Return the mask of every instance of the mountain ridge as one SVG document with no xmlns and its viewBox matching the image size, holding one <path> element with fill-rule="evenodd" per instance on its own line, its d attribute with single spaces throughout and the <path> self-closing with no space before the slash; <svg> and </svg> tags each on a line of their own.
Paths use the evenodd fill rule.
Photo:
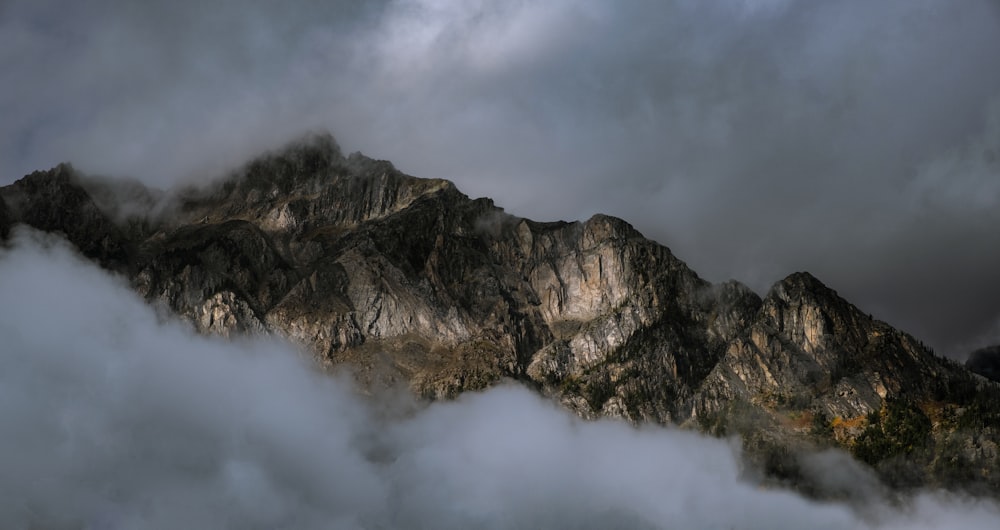
<svg viewBox="0 0 1000 530">
<path fill-rule="evenodd" d="M 469 199 L 449 181 L 407 176 L 387 162 L 342 153 L 331 135 L 318 134 L 257 158 L 208 187 L 181 189 L 168 196 L 140 185 L 85 178 L 66 163 L 0 188 L 0 233 L 5 237 L 16 223 L 63 234 L 86 257 L 127 277 L 134 289 L 148 301 L 164 305 L 206 334 L 276 333 L 306 347 L 327 367 L 350 365 L 363 385 L 406 384 L 420 395 L 441 400 L 509 378 L 524 382 L 584 417 L 619 417 L 635 423 L 681 424 L 719 435 L 741 434 L 746 447 L 774 477 L 797 481 L 791 448 L 842 447 L 877 468 L 889 482 L 899 486 L 980 484 L 993 492 L 1000 488 L 998 453 L 1000 414 L 989 405 L 996 386 L 929 352 L 918 340 L 862 312 L 807 272 L 796 272 L 775 283 L 763 297 L 737 281 L 711 285 L 664 246 L 648 239 L 624 220 L 598 214 L 585 221 L 543 223 L 511 216 L 488 199 Z M 931 427 L 904 443 L 885 427 L 900 416 Z M 902 460 L 916 462 L 901 473 Z"/>
</svg>

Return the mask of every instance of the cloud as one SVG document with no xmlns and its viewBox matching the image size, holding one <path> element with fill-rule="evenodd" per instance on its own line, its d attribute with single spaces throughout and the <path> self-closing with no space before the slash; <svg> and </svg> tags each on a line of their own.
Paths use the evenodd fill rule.
<svg viewBox="0 0 1000 530">
<path fill-rule="evenodd" d="M 262 338 L 229 341 L 197 335 L 190 326 L 158 315 L 118 279 L 77 257 L 63 240 L 20 229 L 9 248 L 0 249 L 0 344 L 0 420 L 5 433 L 0 442 L 0 525 L 7 528 L 511 528 L 733 528 L 994 528 L 1000 512 L 988 501 L 922 496 L 900 509 L 877 503 L 864 515 L 843 504 L 814 502 L 787 491 L 760 488 L 742 478 L 741 462 L 730 443 L 687 432 L 606 421 L 584 422 L 521 387 L 507 386 L 427 406 L 389 394 L 363 398 L 346 379 L 324 375 L 286 343 Z M 842 467 L 827 457 L 812 468 Z M 827 482 L 851 481 L 833 474 Z"/>
<path fill-rule="evenodd" d="M 22 232 L 13 249 L 2 251 L 0 288 L 5 304 L 0 331 L 3 337 L 0 416 L 5 426 L 0 462 L 5 471 L 1 484 L 0 519 L 4 527 L 101 528 L 105 522 L 112 528 L 254 528 L 283 522 L 297 527 L 348 526 L 360 515 L 381 510 L 385 486 L 358 446 L 368 417 L 347 386 L 313 371 L 287 347 L 273 342 L 234 342 L 196 337 L 189 326 L 163 321 L 121 282 L 72 255 L 64 243 L 45 238 L 41 246 Z"/>
<path fill-rule="evenodd" d="M 385 0 L 373 2 L 146 2 L 134 5 L 98 0 L 75 2 L 10 0 L 0 12 L 0 182 L 67 159 L 88 172 L 133 176 L 158 186 L 205 179 L 309 129 L 331 129 L 349 150 L 361 149 L 418 176 L 450 178 L 472 196 L 488 195 L 516 215 L 542 220 L 587 218 L 596 211 L 624 217 L 713 280 L 741 279 L 760 291 L 793 270 L 808 269 L 869 311 L 955 355 L 1000 316 L 1000 286 L 992 274 L 1000 264 L 998 218 L 997 103 L 1000 99 L 1000 13 L 994 0 L 912 0 L 812 2 L 802 0 L 638 1 L 610 6 L 602 2 Z"/>
</svg>

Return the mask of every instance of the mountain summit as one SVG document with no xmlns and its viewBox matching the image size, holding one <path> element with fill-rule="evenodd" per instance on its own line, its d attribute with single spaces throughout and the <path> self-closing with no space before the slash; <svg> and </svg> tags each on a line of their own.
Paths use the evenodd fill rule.
<svg viewBox="0 0 1000 530">
<path fill-rule="evenodd" d="M 800 481 L 795 455 L 798 449 L 840 446 L 870 464 L 895 486 L 932 484 L 1000 489 L 1000 393 L 996 385 L 930 352 L 918 340 L 861 311 L 807 272 L 794 273 L 775 284 L 763 298 L 736 281 L 711 285 L 663 246 L 645 238 L 625 221 L 599 214 L 583 222 L 537 222 L 508 215 L 488 199 L 469 199 L 446 180 L 412 178 L 386 163 L 356 153 L 345 157 L 331 135 L 316 135 L 264 155 L 208 187 L 159 192 L 137 183 L 86 178 L 67 164 L 29 175 L 0 190 L 0 237 L 7 238 L 17 223 L 64 235 L 85 257 L 126 276 L 141 297 L 166 306 L 206 334 L 278 334 L 306 347 L 326 366 L 349 366 L 367 386 L 403 383 L 427 398 L 444 399 L 510 379 L 520 381 L 555 399 L 585 418 L 618 417 L 637 423 L 681 424 L 721 435 L 739 434 L 748 450 L 775 478 Z"/>
</svg>

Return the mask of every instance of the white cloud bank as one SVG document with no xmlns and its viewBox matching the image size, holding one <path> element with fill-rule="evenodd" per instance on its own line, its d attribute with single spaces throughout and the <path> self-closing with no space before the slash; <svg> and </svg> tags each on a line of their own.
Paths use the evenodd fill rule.
<svg viewBox="0 0 1000 530">
<path fill-rule="evenodd" d="M 66 244 L 49 236 L 19 230 L 10 248 L 0 250 L 0 477 L 0 525 L 4 528 L 90 529 L 265 528 L 869 528 L 997 528 L 1000 516 L 995 504 L 924 496 L 903 509 L 877 505 L 862 517 L 843 504 L 818 504 L 786 491 L 764 490 L 740 479 L 740 461 L 726 442 L 672 429 L 632 427 L 611 421 L 584 423 L 524 389 L 510 386 L 427 406 L 402 406 L 390 396 L 362 399 L 346 381 L 320 374 L 287 344 L 268 340 L 225 340 L 198 336 L 186 325 L 158 315 L 119 280 L 76 257 Z"/>
</svg>

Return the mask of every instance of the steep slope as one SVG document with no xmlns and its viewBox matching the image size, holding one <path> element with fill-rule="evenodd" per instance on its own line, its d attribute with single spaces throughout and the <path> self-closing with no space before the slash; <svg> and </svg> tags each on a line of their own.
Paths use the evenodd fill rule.
<svg viewBox="0 0 1000 530">
<path fill-rule="evenodd" d="M 997 387 L 980 380 L 955 363 L 932 356 L 917 339 L 863 313 L 807 273 L 796 273 L 777 283 L 769 292 L 744 336 L 734 341 L 702 386 L 696 411 L 701 426 L 722 435 L 737 416 L 754 420 L 736 424 L 736 430 L 764 457 L 778 459 L 767 463 L 796 479 L 795 463 L 780 461 L 785 448 L 831 442 L 851 450 L 858 457 L 877 468 L 896 486 L 916 486 L 934 480 L 949 484 L 974 483 L 995 488 L 1000 482 L 996 460 L 1000 403 Z"/>
<path fill-rule="evenodd" d="M 585 417 L 614 416 L 634 421 L 692 425 L 720 435 L 738 432 L 771 473 L 796 481 L 794 449 L 841 445 L 904 484 L 973 482 L 998 486 L 996 387 L 929 353 L 918 341 L 865 314 L 808 274 L 798 272 L 777 283 L 763 298 L 737 282 L 709 285 L 663 246 L 646 239 L 623 220 L 599 215 L 584 222 L 541 223 L 510 216 L 487 199 L 469 199 L 447 181 L 407 177 L 388 163 L 355 154 L 345 157 L 330 135 L 318 135 L 257 159 L 212 186 L 164 194 L 137 184 L 83 178 L 66 165 L 28 176 L 0 190 L 0 235 L 17 223 L 64 234 L 86 256 L 129 277 L 136 290 L 149 301 L 167 306 L 205 333 L 276 333 L 306 346 L 326 365 L 349 366 L 365 384 L 405 384 L 429 398 L 446 398 L 512 377 L 536 388 Z"/>
</svg>

